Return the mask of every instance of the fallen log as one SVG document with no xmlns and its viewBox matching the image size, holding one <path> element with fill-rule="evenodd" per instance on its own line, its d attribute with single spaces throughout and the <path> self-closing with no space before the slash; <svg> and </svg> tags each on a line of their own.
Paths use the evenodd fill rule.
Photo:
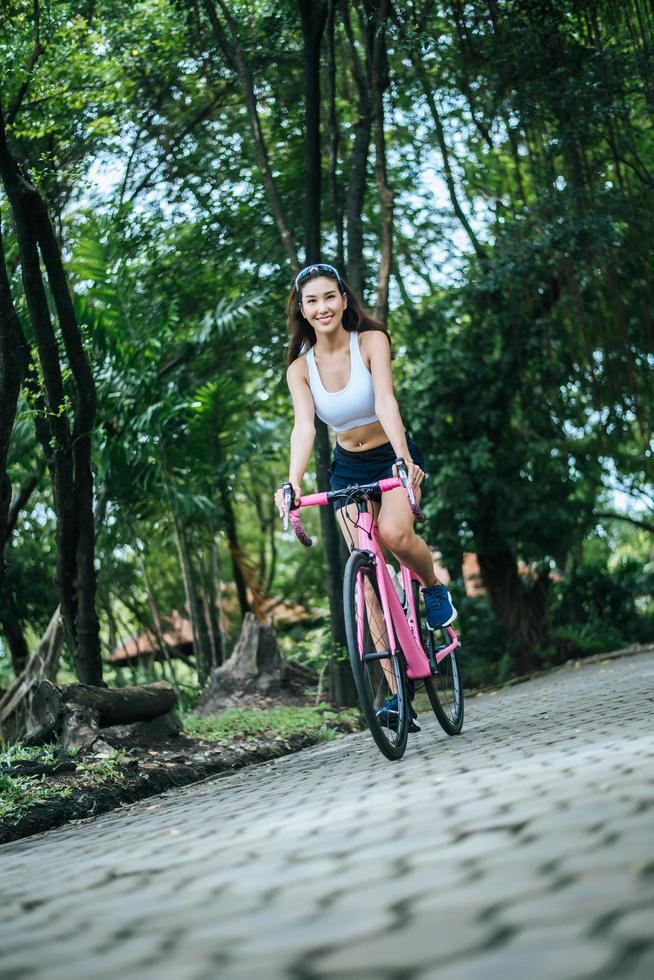
<svg viewBox="0 0 654 980">
<path fill-rule="evenodd" d="M 170 685 L 164 682 L 158 682 L 145 686 L 134 686 L 115 689 L 95 687 L 81 684 L 58 685 L 44 679 L 36 689 L 31 707 L 37 720 L 46 730 L 62 730 L 65 750 L 72 747 L 89 748 L 99 735 L 99 729 L 142 721 L 150 721 L 170 711 L 177 702 L 176 693 Z"/>
<path fill-rule="evenodd" d="M 54 724 L 67 710 L 84 709 L 96 715 L 99 728 L 117 724 L 127 724 L 138 721 L 149 721 L 167 712 L 176 705 L 177 698 L 173 689 L 167 682 L 158 682 L 147 685 L 118 688 L 102 688 L 79 684 L 57 685 L 45 679 L 38 685 L 34 700 L 34 712 L 38 721 L 44 725 Z"/>
</svg>

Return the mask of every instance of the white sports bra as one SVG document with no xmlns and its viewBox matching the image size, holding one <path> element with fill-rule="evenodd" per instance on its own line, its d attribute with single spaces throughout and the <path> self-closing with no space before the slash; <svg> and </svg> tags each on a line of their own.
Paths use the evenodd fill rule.
<svg viewBox="0 0 654 980">
<path fill-rule="evenodd" d="M 335 392 L 328 392 L 322 384 L 315 361 L 313 347 L 308 351 L 307 358 L 309 374 L 309 384 L 314 400 L 316 414 L 336 432 L 344 431 L 358 426 L 378 421 L 378 417 L 374 410 L 375 402 L 372 375 L 364 364 L 359 345 L 358 332 L 354 330 L 350 332 L 350 377 L 346 386 Z"/>
</svg>

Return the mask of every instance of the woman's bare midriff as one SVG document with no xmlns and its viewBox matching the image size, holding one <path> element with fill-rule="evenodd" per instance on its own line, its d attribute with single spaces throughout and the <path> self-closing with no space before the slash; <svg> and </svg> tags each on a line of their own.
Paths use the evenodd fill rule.
<svg viewBox="0 0 654 980">
<path fill-rule="evenodd" d="M 378 421 L 342 431 L 337 434 L 337 441 L 344 450 L 355 452 L 370 450 L 389 442 L 388 438 L 380 422 Z"/>
</svg>

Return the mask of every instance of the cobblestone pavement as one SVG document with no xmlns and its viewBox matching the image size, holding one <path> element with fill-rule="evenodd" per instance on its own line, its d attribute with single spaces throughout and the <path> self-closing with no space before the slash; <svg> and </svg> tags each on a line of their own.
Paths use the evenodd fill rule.
<svg viewBox="0 0 654 980">
<path fill-rule="evenodd" d="M 392 980 L 562 980 L 654 977 L 654 734 L 654 656 L 649 654 L 567 668 L 512 688 L 468 700 L 464 734 L 449 740 L 426 714 L 401 763 L 384 761 L 367 734 L 356 735 L 143 802 L 127 809 L 0 848 L 0 978 L 57 980 L 218 980 L 288 978 L 388 978 Z"/>
</svg>

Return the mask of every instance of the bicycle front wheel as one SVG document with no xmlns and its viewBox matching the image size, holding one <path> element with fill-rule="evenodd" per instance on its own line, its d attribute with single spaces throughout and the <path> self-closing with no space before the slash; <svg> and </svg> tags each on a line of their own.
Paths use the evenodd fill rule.
<svg viewBox="0 0 654 980">
<path fill-rule="evenodd" d="M 424 686 L 434 713 L 444 731 L 449 735 L 458 735 L 462 729 L 464 714 L 464 698 L 455 650 L 436 664 L 436 653 L 451 642 L 450 635 L 447 627 L 432 631 L 427 627 L 426 612 L 421 591 L 417 582 L 413 581 L 413 592 L 417 619 L 422 645 L 436 671 L 433 676 L 424 679 Z"/>
<path fill-rule="evenodd" d="M 347 562 L 344 578 L 344 608 L 346 633 L 351 666 L 361 709 L 375 742 L 383 754 L 391 760 L 399 759 L 404 753 L 407 741 L 409 710 L 404 659 L 400 651 L 391 656 L 389 639 L 382 610 L 375 563 L 368 554 L 354 551 Z"/>
</svg>

